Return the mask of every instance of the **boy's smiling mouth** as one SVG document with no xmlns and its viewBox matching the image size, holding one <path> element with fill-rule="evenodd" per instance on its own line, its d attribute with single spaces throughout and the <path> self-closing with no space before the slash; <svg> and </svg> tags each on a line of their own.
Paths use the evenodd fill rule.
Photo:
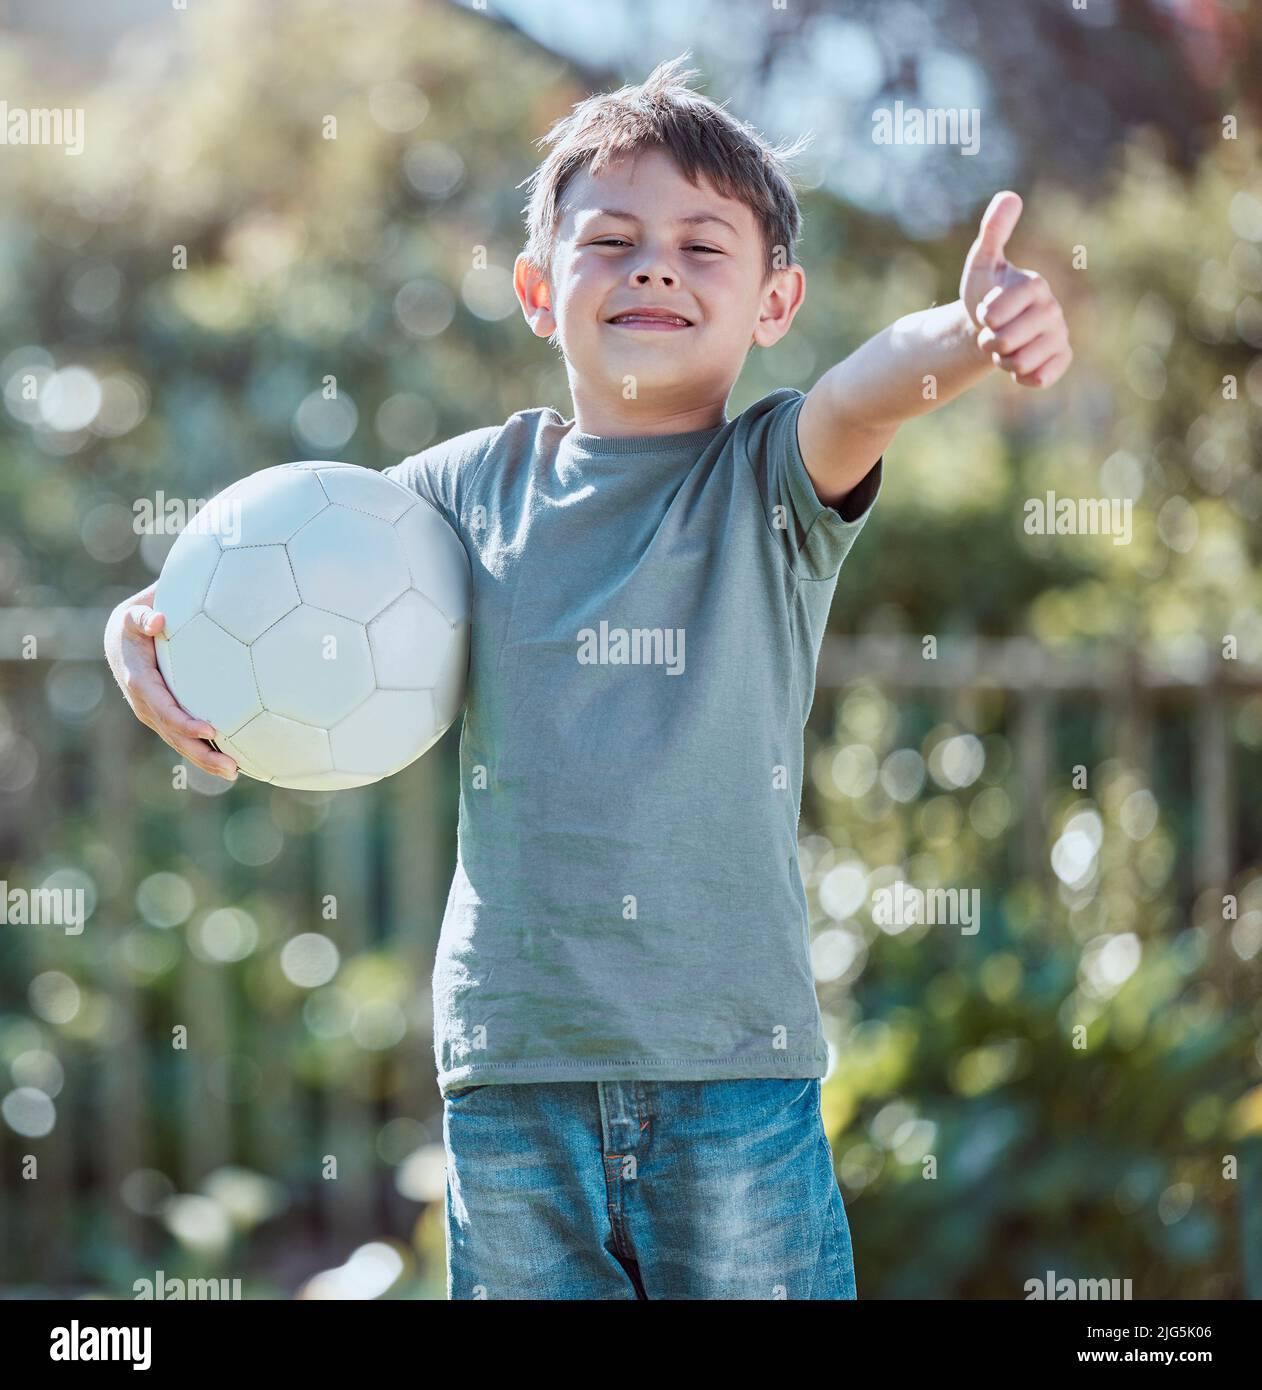
<svg viewBox="0 0 1262 1390">
<path fill-rule="evenodd" d="M 673 311 L 653 306 L 622 311 L 606 321 L 608 325 L 656 331 L 675 331 L 693 326 L 690 320 Z"/>
</svg>

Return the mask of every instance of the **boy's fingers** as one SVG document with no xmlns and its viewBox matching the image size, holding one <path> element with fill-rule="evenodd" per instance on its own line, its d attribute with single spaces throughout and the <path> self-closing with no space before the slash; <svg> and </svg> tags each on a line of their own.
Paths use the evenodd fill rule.
<svg viewBox="0 0 1262 1390">
<path fill-rule="evenodd" d="M 160 672 L 153 642 L 133 641 L 128 665 L 139 669 L 128 669 L 125 674 L 125 689 L 131 698 L 142 703 L 147 714 L 160 723 L 174 726 L 187 735 L 199 739 L 214 738 L 215 728 L 205 720 L 197 719 L 182 708 L 174 698 Z M 164 615 L 143 605 L 134 605 L 127 611 L 126 620 L 135 637 L 149 637 L 154 630 L 160 631 L 164 623 Z M 147 623 L 149 631 L 144 631 Z"/>
<path fill-rule="evenodd" d="M 152 636 L 162 630 L 165 624 L 165 619 L 163 614 L 143 604 L 131 605 L 125 615 L 125 626 L 137 635 Z"/>
<path fill-rule="evenodd" d="M 151 638 L 165 628 L 165 615 L 142 602 L 130 605 L 124 612 L 122 631 L 126 640 L 121 646 L 121 654 L 111 655 L 110 641 L 107 637 L 107 651 L 117 678 L 136 717 L 191 763 L 207 773 L 233 781 L 239 775 L 235 760 L 209 746 L 206 741 L 215 737 L 216 731 L 213 725 L 190 714 L 179 705 L 166 683 L 157 664 L 155 648 Z"/>
<path fill-rule="evenodd" d="M 1051 385 L 1063 375 L 1072 360 L 1072 351 L 1068 345 L 1037 366 L 1015 378 L 1019 385 L 1041 387 Z"/>
<path fill-rule="evenodd" d="M 209 739 L 214 737 L 216 732 L 214 726 L 191 715 L 178 704 L 159 674 L 139 678 L 137 692 L 144 701 L 151 716 L 163 724 L 173 727 L 183 734 L 194 739 Z"/>
<path fill-rule="evenodd" d="M 1000 328 L 989 325 L 977 337 L 978 347 L 998 352 L 1002 355 L 1012 354 L 1055 326 L 1057 322 L 1056 305 L 1036 303 L 1028 307 Z"/>
<path fill-rule="evenodd" d="M 997 330 L 1005 326 L 1032 304 L 1041 294 L 1040 277 L 1027 272 L 1013 272 L 1022 276 L 1017 282 L 993 287 L 979 304 L 979 321 L 989 328 Z"/>
<path fill-rule="evenodd" d="M 227 780 L 235 780 L 237 770 L 235 762 L 225 755 L 217 753 L 199 740 L 178 734 L 169 734 L 161 729 L 157 730 L 167 743 L 200 769 L 212 775 L 222 776 Z"/>
<path fill-rule="evenodd" d="M 1044 336 L 1014 353 L 996 358 L 996 365 L 1018 379 L 1031 374 L 1052 358 L 1061 346 L 1060 341 L 1050 336 Z"/>
<path fill-rule="evenodd" d="M 988 324 L 991 310 L 996 300 L 1004 292 L 1004 285 L 994 285 L 981 299 L 978 304 L 976 316 L 979 322 Z"/>
</svg>

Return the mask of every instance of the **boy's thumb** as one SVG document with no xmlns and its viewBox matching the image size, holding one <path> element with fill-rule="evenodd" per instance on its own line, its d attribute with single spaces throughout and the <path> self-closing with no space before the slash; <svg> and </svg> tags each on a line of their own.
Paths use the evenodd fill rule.
<svg viewBox="0 0 1262 1390">
<path fill-rule="evenodd" d="M 980 226 L 978 240 L 980 254 L 985 259 L 992 262 L 1003 259 L 1007 242 L 1016 226 L 1023 208 L 1022 199 L 1012 190 L 1005 190 L 995 194 L 983 215 Z"/>
</svg>

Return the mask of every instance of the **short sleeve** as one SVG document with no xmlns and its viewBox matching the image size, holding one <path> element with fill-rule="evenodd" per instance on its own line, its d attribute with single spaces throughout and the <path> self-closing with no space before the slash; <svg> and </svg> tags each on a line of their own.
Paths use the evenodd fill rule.
<svg viewBox="0 0 1262 1390">
<path fill-rule="evenodd" d="M 744 448 L 759 486 L 769 528 L 784 549 L 790 566 L 803 578 L 828 579 L 836 575 L 869 516 L 880 489 L 884 455 L 875 462 L 861 481 L 834 507 L 820 501 L 801 454 L 796 424 L 805 395 L 796 389 L 782 387 L 746 411 L 738 431 L 738 447 Z"/>
<path fill-rule="evenodd" d="M 468 432 L 432 446 L 381 471 L 388 477 L 414 492 L 434 506 L 460 535 L 465 534 L 462 522 L 469 485 L 488 452 L 489 446 L 499 432 L 499 427 L 489 427 Z"/>
</svg>

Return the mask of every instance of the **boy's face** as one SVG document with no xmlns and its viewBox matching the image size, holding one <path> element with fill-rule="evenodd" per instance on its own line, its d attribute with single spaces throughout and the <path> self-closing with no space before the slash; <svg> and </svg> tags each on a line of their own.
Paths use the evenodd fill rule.
<svg viewBox="0 0 1262 1390">
<path fill-rule="evenodd" d="M 519 256 L 514 279 L 523 311 L 537 336 L 559 335 L 577 404 L 647 399 L 668 412 L 682 412 L 708 401 L 725 402 L 752 343 L 768 347 L 786 333 L 803 295 L 803 272 L 795 266 L 775 272 L 764 285 L 765 254 L 761 229 L 746 204 L 719 195 L 706 181 L 694 188 L 667 153 L 650 148 L 610 164 L 598 177 L 583 169 L 570 181 L 562 206 L 550 284 Z M 621 317 L 638 309 L 666 310 L 686 321 Z"/>
</svg>

